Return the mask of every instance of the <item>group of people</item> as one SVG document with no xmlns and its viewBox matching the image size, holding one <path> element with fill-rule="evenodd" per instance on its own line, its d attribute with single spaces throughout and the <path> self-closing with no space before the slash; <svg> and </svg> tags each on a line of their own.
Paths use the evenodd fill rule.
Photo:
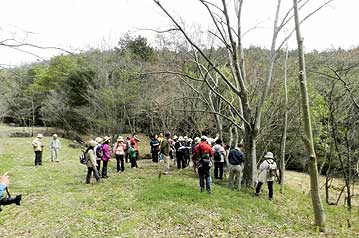
<svg viewBox="0 0 359 238">
<path fill-rule="evenodd" d="M 201 192 L 205 190 L 211 195 L 211 168 L 214 164 L 214 178 L 222 181 L 225 167 L 227 169 L 229 176 L 228 186 L 232 189 L 240 190 L 242 181 L 243 171 L 245 164 L 245 157 L 242 144 L 239 144 L 232 148 L 227 147 L 218 136 L 214 139 L 203 136 L 192 139 L 185 136 L 178 136 L 174 135 L 171 139 L 171 135 L 168 131 L 163 138 L 162 134 L 158 135 L 153 135 L 150 142 L 152 158 L 152 162 L 164 161 L 164 169 L 163 174 L 168 174 L 171 166 L 171 161 L 175 161 L 178 169 L 183 169 L 190 165 L 192 160 L 193 166 L 198 173 L 200 188 Z M 259 196 L 262 184 L 267 183 L 269 192 L 269 199 L 273 199 L 273 184 L 276 174 L 277 166 L 272 152 L 267 152 L 264 157 L 264 161 L 259 165 L 255 195 Z"/>
<path fill-rule="evenodd" d="M 37 134 L 36 138 L 32 141 L 32 145 L 34 153 L 35 153 L 35 166 L 42 165 L 42 158 L 44 147 L 45 147 L 42 141 L 43 135 L 41 134 Z M 52 139 L 49 146 L 51 153 L 51 161 L 54 162 L 59 162 L 59 151 L 61 147 L 61 143 L 59 139 L 58 138 L 57 134 L 53 134 Z"/>
<path fill-rule="evenodd" d="M 200 192 L 205 190 L 210 194 L 211 192 L 211 167 L 214 166 L 214 178 L 222 181 L 225 168 L 228 172 L 229 176 L 228 186 L 232 189 L 240 190 L 245 162 L 245 156 L 243 152 L 243 145 L 239 144 L 232 148 L 228 148 L 218 136 L 213 139 L 206 136 L 197 137 L 192 140 L 186 136 L 171 136 L 171 132 L 166 132 L 164 136 L 161 132 L 158 136 L 152 134 L 150 144 L 152 159 L 153 163 L 163 162 L 164 166 L 163 170 L 163 174 L 168 174 L 171 166 L 174 162 L 179 170 L 188 167 L 193 167 L 198 174 L 200 187 Z M 88 170 L 85 183 L 89 183 L 93 174 L 98 182 L 102 178 L 108 178 L 108 163 L 113 155 L 116 159 L 116 168 L 118 173 L 124 172 L 125 168 L 125 163 L 131 163 L 131 168 L 138 168 L 137 161 L 139 158 L 139 139 L 135 133 L 130 137 L 125 138 L 121 136 L 118 137 L 115 143 L 111 145 L 111 138 L 107 136 L 96 138 L 88 142 L 88 146 L 85 152 Z M 276 175 L 277 166 L 272 152 L 266 152 L 265 159 L 260 165 L 258 171 L 258 176 L 255 195 L 259 197 L 261 187 L 264 183 L 268 183 L 269 199 L 273 199 L 273 182 Z M 44 147 L 42 141 L 43 135 L 39 133 L 32 143 L 35 154 L 35 166 L 42 165 L 42 154 Z M 59 162 L 59 151 L 62 144 L 55 133 L 50 144 L 51 156 L 51 161 Z"/>
<path fill-rule="evenodd" d="M 139 148 L 138 144 L 140 141 L 135 133 L 131 138 L 127 136 L 126 140 L 121 136 L 118 137 L 115 143 L 111 146 L 111 138 L 107 136 L 94 138 L 96 139 L 88 141 L 88 146 L 85 152 L 85 155 L 87 159 L 87 165 L 86 163 L 88 169 L 86 179 L 86 183 L 90 183 L 90 180 L 93 174 L 97 181 L 100 181 L 100 178 L 108 178 L 108 164 L 113 155 L 116 159 L 116 165 L 117 173 L 125 172 L 125 163 L 131 162 L 131 168 L 138 168 L 137 161 L 139 158 Z M 101 168 L 101 163 L 102 165 L 102 171 Z"/>
</svg>

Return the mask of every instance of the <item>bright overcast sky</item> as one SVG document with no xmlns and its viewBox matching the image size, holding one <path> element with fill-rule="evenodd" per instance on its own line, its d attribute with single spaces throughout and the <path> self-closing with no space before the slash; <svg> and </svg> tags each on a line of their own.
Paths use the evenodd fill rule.
<svg viewBox="0 0 359 238">
<path fill-rule="evenodd" d="M 112 48 L 121 36 L 128 31 L 146 36 L 151 39 L 151 32 L 135 30 L 144 28 L 159 29 L 164 29 L 171 24 L 155 3 L 151 0 L 9 0 L 1 2 L 0 15 L 0 41 L 11 38 L 29 43 L 45 46 L 54 46 L 64 48 L 68 50 L 96 48 Z M 335 0 L 329 6 L 324 8 L 302 25 L 302 33 L 305 39 L 304 43 L 307 51 L 315 49 L 322 50 L 341 47 L 346 49 L 359 46 L 359 33 L 357 25 L 359 21 L 359 0 Z M 244 30 L 257 26 L 259 28 L 246 35 L 244 40 L 245 46 L 253 45 L 268 47 L 270 40 L 270 30 L 276 5 L 276 0 L 244 0 L 243 25 Z M 206 29 L 209 25 L 209 18 L 197 0 L 160 0 L 161 3 L 179 18 L 183 19 L 187 24 L 201 24 Z M 29 48 L 23 49 L 38 56 L 0 46 L 0 65 L 16 65 L 49 58 L 54 55 L 61 53 L 53 50 L 40 50 Z M 287 4 L 292 4 L 292 0 L 281 0 Z M 322 2 L 325 0 L 310 0 L 314 3 Z M 314 6 L 308 5 L 308 9 L 314 9 Z M 294 48 L 294 39 L 290 43 Z"/>
</svg>

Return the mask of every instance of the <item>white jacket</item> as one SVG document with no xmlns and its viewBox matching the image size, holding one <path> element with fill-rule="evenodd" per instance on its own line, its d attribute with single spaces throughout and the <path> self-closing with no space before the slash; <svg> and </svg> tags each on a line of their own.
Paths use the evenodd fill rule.
<svg viewBox="0 0 359 238">
<path fill-rule="evenodd" d="M 268 176 L 267 175 L 268 172 L 270 167 L 270 163 L 276 170 L 277 168 L 276 162 L 272 159 L 266 159 L 260 164 L 258 172 L 258 181 L 264 183 L 268 181 L 274 181 L 275 177 L 273 176 L 270 177 Z"/>
</svg>

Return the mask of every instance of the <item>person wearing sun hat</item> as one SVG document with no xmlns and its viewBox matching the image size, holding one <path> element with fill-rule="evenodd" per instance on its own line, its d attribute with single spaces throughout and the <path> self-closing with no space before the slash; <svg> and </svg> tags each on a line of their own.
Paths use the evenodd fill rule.
<svg viewBox="0 0 359 238">
<path fill-rule="evenodd" d="M 35 154 L 35 166 L 42 165 L 42 154 L 44 145 L 43 144 L 41 138 L 42 140 L 43 136 L 42 134 L 38 134 L 34 140 L 32 142 L 33 150 Z"/>
<path fill-rule="evenodd" d="M 110 161 L 111 155 L 110 140 L 111 138 L 107 136 L 106 135 L 103 139 L 103 147 L 102 145 L 103 151 L 103 155 L 102 159 L 103 163 L 102 171 L 101 176 L 102 174 L 102 178 L 108 178 L 107 171 L 108 165 L 109 159 Z"/>
<path fill-rule="evenodd" d="M 86 184 L 89 184 L 92 175 L 93 173 L 98 183 L 100 180 L 100 176 L 96 166 L 96 161 L 95 156 L 94 149 L 97 144 L 97 142 L 93 140 L 89 140 L 91 141 L 87 142 L 88 147 L 86 151 L 85 150 L 85 155 L 87 159 L 87 164 L 86 164 L 88 169 L 86 179 Z"/>
<path fill-rule="evenodd" d="M 53 139 L 50 144 L 51 154 L 51 162 L 56 161 L 54 162 L 59 162 L 59 151 L 61 147 L 61 143 L 59 139 L 58 138 L 57 134 L 53 134 Z"/>
<path fill-rule="evenodd" d="M 122 172 L 125 170 L 124 163 L 125 149 L 126 145 L 124 142 L 124 138 L 121 136 L 119 136 L 114 146 L 114 148 L 113 150 L 115 154 L 115 156 L 117 163 L 117 173 Z"/>
<path fill-rule="evenodd" d="M 257 183 L 255 195 L 259 196 L 262 184 L 266 182 L 267 182 L 268 188 L 269 194 L 268 192 L 268 197 L 271 201 L 273 198 L 273 185 L 276 174 L 276 172 L 277 166 L 275 161 L 274 160 L 274 156 L 272 152 L 267 152 L 265 156 L 264 155 L 265 160 L 260 164 L 259 168 L 258 181 Z M 273 170 L 275 174 L 272 173 Z"/>
</svg>

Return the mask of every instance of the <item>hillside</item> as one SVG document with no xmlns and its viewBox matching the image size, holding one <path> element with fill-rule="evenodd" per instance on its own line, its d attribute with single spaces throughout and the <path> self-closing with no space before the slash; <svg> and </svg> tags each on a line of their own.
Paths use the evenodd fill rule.
<svg viewBox="0 0 359 238">
<path fill-rule="evenodd" d="M 115 159 L 110 162 L 109 178 L 97 184 L 93 180 L 91 185 L 84 185 L 86 168 L 78 162 L 79 150 L 68 147 L 69 141 L 62 140 L 61 163 L 49 163 L 49 150 L 44 151 L 44 162 L 42 167 L 33 167 L 33 154 L 31 150 L 31 138 L 0 138 L 1 148 L 1 159 L 0 174 L 8 171 L 12 182 L 10 189 L 11 194 L 23 194 L 23 202 L 21 206 L 4 206 L 0 218 L 0 234 L 5 234 L 9 237 L 204 237 L 353 237 L 359 236 L 359 220 L 357 207 L 350 214 L 344 207 L 325 206 L 328 223 L 328 234 L 320 234 L 311 226 L 312 218 L 311 201 L 304 188 L 299 190 L 298 180 L 301 174 L 288 172 L 286 191 L 285 195 L 279 194 L 279 186 L 275 185 L 275 198 L 272 202 L 265 198 L 265 194 L 259 198 L 252 196 L 252 191 L 247 190 L 239 192 L 229 190 L 226 186 L 226 181 L 214 184 L 212 196 L 199 192 L 197 176 L 189 169 L 181 170 L 173 169 L 172 175 L 158 177 L 161 164 L 156 165 L 147 160 L 139 160 L 140 169 L 130 169 L 128 163 L 124 173 L 118 174 L 114 173 Z M 44 141 L 47 146 L 50 138 L 46 137 Z M 306 179 L 305 174 L 300 177 Z"/>
</svg>

